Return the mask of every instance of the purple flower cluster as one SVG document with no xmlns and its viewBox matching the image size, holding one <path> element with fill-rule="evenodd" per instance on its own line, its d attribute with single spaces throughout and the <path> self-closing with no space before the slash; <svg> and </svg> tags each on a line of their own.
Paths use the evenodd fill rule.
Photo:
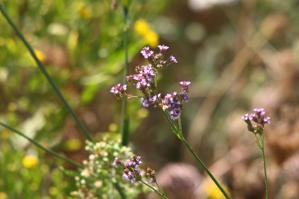
<svg viewBox="0 0 299 199">
<path fill-rule="evenodd" d="M 148 168 L 145 170 L 144 170 L 141 168 L 142 160 L 140 156 L 134 156 L 128 160 L 124 162 L 122 162 L 119 158 L 115 158 L 115 159 L 112 165 L 115 167 L 119 167 L 122 168 L 122 173 L 123 179 L 131 183 L 135 183 L 139 181 L 144 177 L 152 183 L 155 183 L 156 181 L 156 174 L 154 169 Z"/>
<path fill-rule="evenodd" d="M 128 85 L 124 84 L 118 83 L 117 85 L 113 86 L 110 90 L 110 92 L 116 96 L 117 97 L 121 97 L 126 94 L 127 86 Z"/>
<path fill-rule="evenodd" d="M 157 92 L 156 77 L 159 70 L 171 64 L 178 63 L 177 59 L 172 55 L 167 58 L 166 53 L 168 51 L 169 47 L 165 45 L 158 45 L 158 50 L 154 50 L 147 46 L 142 49 L 140 53 L 146 59 L 149 64 L 136 67 L 136 73 L 131 75 L 127 75 L 127 81 L 133 84 L 138 90 L 142 92 L 143 96 L 141 98 L 141 105 L 146 108 L 153 107 L 158 107 L 162 108 L 162 110 L 167 112 L 172 120 L 175 120 L 179 118 L 181 114 L 183 106 L 183 103 L 188 102 L 189 98 L 188 92 L 189 92 L 190 81 L 180 81 L 181 90 L 179 92 L 175 92 L 163 94 Z M 122 85 L 119 84 L 111 88 L 111 92 L 117 96 L 121 96 L 125 94 L 126 88 L 122 88 Z"/>
<path fill-rule="evenodd" d="M 169 49 L 169 46 L 163 45 L 158 45 L 158 49 L 160 50 L 156 51 L 152 50 L 151 48 L 147 46 L 142 49 L 141 52 L 140 52 L 142 56 L 152 64 L 156 68 L 162 68 L 171 64 L 175 64 L 178 63 L 178 62 L 175 56 L 172 55 L 167 58 L 165 58 L 167 50 Z"/>
<path fill-rule="evenodd" d="M 270 117 L 266 115 L 264 108 L 254 108 L 253 111 L 253 113 L 247 113 L 243 116 L 240 118 L 246 122 L 248 130 L 251 132 L 256 133 L 260 133 L 263 131 L 264 127 L 266 124 L 270 124 Z"/>
<path fill-rule="evenodd" d="M 141 157 L 139 156 L 134 156 L 134 157 L 126 162 L 124 166 L 123 174 L 123 178 L 127 181 L 131 183 L 135 183 L 136 181 L 140 180 L 141 177 L 140 166 L 142 164 Z"/>
<path fill-rule="evenodd" d="M 142 55 L 145 59 L 149 59 L 154 53 L 154 51 L 150 49 L 151 48 L 147 46 L 143 48 L 140 53 L 142 54 Z"/>
<path fill-rule="evenodd" d="M 148 89 L 152 86 L 156 73 L 154 69 L 151 64 L 149 64 L 137 68 L 137 74 L 135 74 L 127 76 L 127 78 L 128 82 L 132 82 L 136 87 L 137 89 L 143 91 L 141 92 L 146 92 L 146 89 Z"/>
<path fill-rule="evenodd" d="M 157 107 L 161 102 L 161 95 L 159 92 L 158 94 L 148 97 L 142 97 L 141 100 L 141 105 L 146 108 L 153 107 Z"/>
<path fill-rule="evenodd" d="M 113 161 L 113 166 L 118 167 L 122 167 L 123 169 L 123 173 L 122 175 L 125 180 L 131 183 L 134 183 L 141 179 L 141 173 L 140 166 L 142 163 L 141 157 L 139 156 L 133 156 L 132 158 L 128 160 L 124 163 L 118 158 L 115 158 L 114 163 Z"/>
<path fill-rule="evenodd" d="M 142 106 L 146 108 L 151 107 L 156 107 L 160 106 L 161 107 L 163 111 L 167 111 L 171 119 L 174 120 L 178 119 L 180 117 L 183 107 L 183 103 L 184 103 L 188 102 L 189 98 L 188 94 L 189 86 L 192 83 L 188 81 L 183 81 L 181 82 L 180 83 L 181 87 L 181 91 L 180 92 L 176 92 L 168 93 L 165 95 L 163 95 L 159 93 L 155 95 L 150 96 L 141 98 L 141 102 Z"/>
<path fill-rule="evenodd" d="M 169 93 L 165 95 L 165 96 L 162 100 L 162 108 L 163 110 L 168 112 L 170 116 L 171 119 L 174 120 L 178 119 L 180 117 L 183 107 L 183 101 L 184 103 L 186 99 L 186 95 L 187 94 L 174 92 L 170 94 Z"/>
</svg>

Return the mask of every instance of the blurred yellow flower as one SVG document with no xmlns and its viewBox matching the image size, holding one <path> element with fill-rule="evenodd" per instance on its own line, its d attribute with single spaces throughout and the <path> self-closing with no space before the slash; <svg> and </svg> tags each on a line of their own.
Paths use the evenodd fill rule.
<svg viewBox="0 0 299 199">
<path fill-rule="evenodd" d="M 225 199 L 225 197 L 216 185 L 216 184 L 211 181 L 212 180 L 207 180 L 209 181 L 205 183 L 204 190 L 206 195 L 208 199 Z M 223 187 L 225 190 L 227 193 L 227 188 L 225 187 Z"/>
<path fill-rule="evenodd" d="M 43 63 L 45 62 L 46 58 L 45 54 L 41 51 L 37 49 L 34 50 L 34 51 L 38 59 Z"/>
<path fill-rule="evenodd" d="M 145 42 L 151 46 L 151 47 L 155 47 L 157 46 L 159 41 L 159 37 L 157 33 L 153 31 L 151 31 L 147 33 L 144 38 Z"/>
<path fill-rule="evenodd" d="M 81 5 L 81 7 L 79 9 L 79 14 L 81 18 L 85 19 L 89 19 L 92 15 L 91 9 L 85 5 Z"/>
<path fill-rule="evenodd" d="M 1 131 L 0 136 L 1 139 L 6 140 L 9 138 L 10 134 L 9 130 L 5 129 Z"/>
<path fill-rule="evenodd" d="M 134 25 L 134 29 L 137 34 L 142 37 L 144 42 L 152 47 L 156 47 L 157 46 L 159 41 L 159 37 L 157 33 L 152 29 L 147 21 L 143 19 L 140 19 L 136 21 Z"/>
<path fill-rule="evenodd" d="M 150 25 L 149 25 L 147 21 L 143 19 L 140 19 L 136 21 L 134 25 L 134 29 L 136 33 L 142 36 L 146 35 L 149 31 L 151 31 Z"/>
<path fill-rule="evenodd" d="M 36 167 L 38 165 L 39 161 L 37 157 L 38 156 L 32 155 L 26 155 L 22 160 L 22 164 L 25 168 L 30 169 Z"/>
<path fill-rule="evenodd" d="M 72 139 L 67 139 L 69 140 L 65 141 L 64 145 L 64 149 L 68 151 L 76 151 L 80 149 L 81 149 L 82 145 L 80 139 L 74 138 L 70 138 Z"/>
<path fill-rule="evenodd" d="M 0 192 L 0 199 L 8 199 L 8 197 L 6 193 L 4 192 Z"/>
</svg>

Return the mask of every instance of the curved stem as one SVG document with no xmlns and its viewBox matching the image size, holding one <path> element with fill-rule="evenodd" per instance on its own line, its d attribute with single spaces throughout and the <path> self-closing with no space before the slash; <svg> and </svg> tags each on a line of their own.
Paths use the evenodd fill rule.
<svg viewBox="0 0 299 199">
<path fill-rule="evenodd" d="M 31 138 L 25 135 L 25 134 L 10 126 L 1 122 L 0 121 L 0 125 L 5 128 L 6 128 L 15 133 L 26 139 L 32 143 L 32 144 L 50 154 L 57 158 L 69 163 L 73 165 L 78 167 L 82 167 L 83 166 L 78 163 L 61 155 L 54 151 L 50 149 L 48 149 L 37 142 Z"/>
<path fill-rule="evenodd" d="M 22 33 L 17 27 L 11 19 L 9 15 L 7 13 L 3 5 L 4 4 L 0 4 L 0 10 L 5 19 L 12 28 L 28 50 L 32 58 L 33 58 L 37 65 L 40 70 L 58 97 L 62 102 L 64 106 L 70 114 L 81 131 L 86 138 L 90 140 L 94 140 L 90 133 L 83 122 L 81 121 L 77 115 L 70 106 L 61 92 L 56 84 L 47 71 L 45 67 L 42 63 L 38 58 L 35 52 L 30 44 L 26 39 Z"/>
<path fill-rule="evenodd" d="M 208 168 L 204 163 L 194 151 L 190 144 L 189 143 L 184 137 L 182 140 L 182 141 L 185 146 L 192 155 L 196 160 L 199 165 L 206 171 L 209 176 L 213 181 L 225 197 L 226 199 L 230 199 L 230 197 L 229 196 L 221 185 L 211 172 L 210 172 Z"/>
<path fill-rule="evenodd" d="M 148 183 L 142 180 L 141 179 L 141 183 L 145 185 L 150 188 L 150 189 L 156 193 L 162 198 L 164 199 L 168 199 L 168 197 L 163 193 L 158 190 L 154 187 Z"/>
<path fill-rule="evenodd" d="M 165 113 L 168 121 L 174 134 L 181 140 L 184 145 L 192 155 L 193 157 L 199 165 L 199 166 L 205 170 L 209 176 L 213 181 L 225 197 L 226 199 L 230 199 L 229 195 L 228 195 L 224 189 L 208 168 L 195 152 L 192 147 L 183 135 L 181 120 L 181 118 L 178 119 L 178 126 L 177 128 L 173 121 L 169 118 L 169 116 Z"/>
</svg>

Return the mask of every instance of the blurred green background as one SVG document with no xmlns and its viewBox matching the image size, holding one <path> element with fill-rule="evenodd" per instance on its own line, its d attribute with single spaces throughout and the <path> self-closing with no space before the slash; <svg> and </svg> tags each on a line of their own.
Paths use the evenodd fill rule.
<svg viewBox="0 0 299 199">
<path fill-rule="evenodd" d="M 246 127 L 239 118 L 253 107 L 264 107 L 272 118 L 272 124 L 266 131 L 267 153 L 269 157 L 268 165 L 273 198 L 298 199 L 299 141 L 298 133 L 299 127 L 298 86 L 299 76 L 298 56 L 299 50 L 299 0 L 282 1 L 278 0 L 133 0 L 130 8 L 129 47 L 130 68 L 143 63 L 139 51 L 145 44 L 154 47 L 159 43 L 171 46 L 170 52 L 176 56 L 179 63 L 166 69 L 160 80 L 161 90 L 170 91 L 177 89 L 179 80 L 192 80 L 190 103 L 184 107 L 183 126 L 186 135 L 199 154 L 216 174 L 222 177 L 233 198 L 263 198 L 262 164 L 257 158 L 258 152 L 255 146 L 253 136 L 246 131 Z M 120 104 L 109 92 L 111 86 L 122 79 L 122 69 L 124 65 L 123 31 L 125 27 L 121 3 L 116 0 L 70 0 L 58 1 L 36 0 L 4 0 L 3 3 L 9 14 L 35 49 L 36 53 L 58 85 L 70 104 L 84 121 L 96 138 L 105 133 L 119 132 L 120 112 Z M 0 118 L 48 147 L 60 152 L 79 162 L 86 158 L 84 150 L 84 139 L 40 72 L 24 46 L 3 18 L 0 16 Z M 6 130 L 2 129 L 0 133 L 0 199 L 11 198 L 67 198 L 74 185 L 73 180 L 64 174 L 60 167 L 62 163 L 34 147 L 28 142 Z M 164 166 L 184 162 L 191 165 L 194 163 L 171 133 L 162 115 L 156 110 L 148 110 L 141 108 L 138 100 L 133 99 L 129 101 L 132 146 L 137 154 L 141 154 L 147 163 L 162 173 Z M 211 198 L 221 198 L 210 191 L 202 185 L 202 190 Z"/>
</svg>

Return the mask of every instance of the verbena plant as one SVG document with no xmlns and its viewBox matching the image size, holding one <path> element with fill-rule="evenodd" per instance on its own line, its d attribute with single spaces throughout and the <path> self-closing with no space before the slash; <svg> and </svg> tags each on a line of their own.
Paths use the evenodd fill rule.
<svg viewBox="0 0 299 199">
<path fill-rule="evenodd" d="M 189 99 L 188 92 L 191 81 L 180 81 L 180 90 L 169 93 L 161 93 L 159 90 L 157 76 L 168 65 L 177 63 L 177 59 L 173 55 L 168 56 L 169 47 L 165 45 L 159 45 L 157 49 L 152 49 L 148 46 L 143 48 L 141 53 L 148 63 L 135 67 L 135 74 L 128 75 L 129 60 L 128 55 L 128 41 L 129 11 L 130 1 L 122 1 L 125 27 L 123 34 L 125 64 L 122 83 L 118 84 L 111 88 L 111 93 L 122 100 L 121 123 L 121 141 L 106 138 L 99 142 L 97 142 L 84 124 L 73 110 L 56 84 L 38 57 L 30 44 L 11 19 L 4 8 L 3 4 L 0 4 L 1 13 L 27 48 L 38 67 L 81 131 L 87 140 L 86 150 L 90 153 L 88 159 L 81 164 L 74 161 L 52 150 L 47 148 L 16 129 L 1 121 L 0 125 L 23 137 L 39 148 L 64 161 L 76 166 L 80 172 L 79 174 L 66 171 L 70 175 L 74 176 L 78 189 L 71 193 L 78 198 L 107 198 L 111 197 L 124 199 L 135 197 L 140 193 L 146 191 L 144 187 L 147 187 L 162 197 L 167 199 L 167 195 L 159 187 L 156 180 L 155 171 L 150 168 L 143 167 L 141 157 L 134 154 L 128 146 L 129 142 L 129 129 L 128 100 L 137 98 L 141 101 L 141 105 L 146 108 L 154 107 L 160 109 L 175 136 L 177 137 L 192 155 L 200 167 L 206 171 L 209 176 L 217 186 L 225 198 L 231 198 L 221 184 L 195 152 L 185 137 L 182 128 L 181 117 L 184 105 Z M 269 123 L 269 118 L 265 116 L 265 112 L 261 109 L 255 110 L 255 115 L 244 115 L 244 119 L 248 126 L 248 129 L 256 135 L 259 147 L 261 150 L 264 162 L 264 167 L 266 191 L 266 197 L 269 198 L 264 147 L 263 129 L 265 124 Z M 128 83 L 132 84 L 139 92 L 132 94 L 128 92 Z"/>
</svg>

